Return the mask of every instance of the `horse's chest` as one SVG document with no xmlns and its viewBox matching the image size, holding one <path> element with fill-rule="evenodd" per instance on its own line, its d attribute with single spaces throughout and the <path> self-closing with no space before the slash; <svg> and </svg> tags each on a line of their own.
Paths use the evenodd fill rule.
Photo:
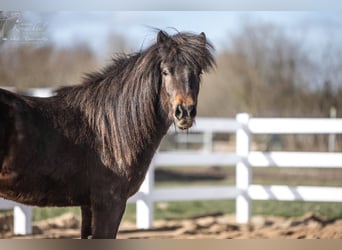
<svg viewBox="0 0 342 250">
<path fill-rule="evenodd" d="M 145 168 L 140 169 L 134 172 L 134 174 L 130 174 L 132 175 L 128 178 L 129 184 L 129 197 L 135 194 L 139 189 L 145 178 L 147 170 L 146 166 Z"/>
</svg>

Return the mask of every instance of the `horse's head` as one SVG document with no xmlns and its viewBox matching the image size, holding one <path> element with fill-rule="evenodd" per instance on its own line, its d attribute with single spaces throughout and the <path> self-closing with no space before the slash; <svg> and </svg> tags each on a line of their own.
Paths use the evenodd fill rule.
<svg viewBox="0 0 342 250">
<path fill-rule="evenodd" d="M 200 80 L 202 72 L 210 68 L 214 64 L 214 60 L 210 50 L 212 47 L 207 41 L 205 34 L 195 35 L 187 33 L 179 33 L 173 36 L 168 36 L 164 31 L 159 31 L 157 38 L 157 42 L 161 59 L 160 68 L 162 83 L 162 94 L 167 101 L 169 117 L 173 120 L 176 126 L 181 129 L 187 129 L 191 127 L 197 113 L 197 102 L 200 86 Z"/>
</svg>

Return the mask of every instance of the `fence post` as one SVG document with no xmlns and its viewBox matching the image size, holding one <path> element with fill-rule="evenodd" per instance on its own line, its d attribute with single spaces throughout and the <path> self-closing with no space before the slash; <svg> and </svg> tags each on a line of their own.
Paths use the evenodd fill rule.
<svg viewBox="0 0 342 250">
<path fill-rule="evenodd" d="M 204 132 L 203 136 L 204 150 L 207 152 L 212 152 L 213 150 L 213 133 L 211 132 Z"/>
<path fill-rule="evenodd" d="M 32 208 L 28 206 L 17 204 L 14 208 L 14 212 L 13 210 L 14 216 L 14 234 L 19 235 L 31 234 L 32 232 Z"/>
<path fill-rule="evenodd" d="M 250 163 L 249 165 L 248 157 L 251 145 L 251 134 L 249 128 L 249 122 L 250 118 L 249 114 L 245 113 L 241 113 L 236 115 L 236 119 L 240 126 L 237 130 L 236 135 L 236 153 L 238 157 L 238 161 L 236 165 L 236 187 L 239 192 L 236 199 L 236 221 L 239 223 L 246 223 L 250 221 L 251 215 L 251 200 L 248 194 L 248 189 L 251 183 L 252 177 L 252 169 Z"/>
<path fill-rule="evenodd" d="M 152 227 L 154 215 L 154 206 L 153 201 L 151 195 L 153 191 L 154 185 L 154 161 L 153 159 L 146 174 L 145 179 L 141 186 L 139 192 L 143 193 L 143 197 L 137 201 L 136 206 L 136 217 L 137 227 L 140 229 L 148 229 Z"/>
<path fill-rule="evenodd" d="M 335 152 L 336 144 L 336 134 L 329 134 L 328 141 L 328 152 Z M 330 117 L 331 119 L 335 119 L 336 118 L 336 114 L 337 112 L 335 107 L 331 107 L 330 110 Z"/>
</svg>

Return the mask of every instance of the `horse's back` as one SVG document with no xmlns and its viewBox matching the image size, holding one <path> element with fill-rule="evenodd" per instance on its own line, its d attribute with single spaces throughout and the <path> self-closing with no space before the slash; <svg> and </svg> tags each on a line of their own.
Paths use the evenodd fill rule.
<svg viewBox="0 0 342 250">
<path fill-rule="evenodd" d="M 12 126 L 17 127 L 15 123 L 19 121 L 18 117 L 19 119 L 20 114 L 25 114 L 30 107 L 30 106 L 24 97 L 6 90 L 0 88 L 0 125 L 3 129 L 11 124 Z"/>
<path fill-rule="evenodd" d="M 23 125 L 23 115 L 27 115 L 30 108 L 30 106 L 23 97 L 19 95 L 3 89 L 0 89 L 0 145 L 2 145 L 1 150 L 3 151 L 7 144 L 5 140 L 15 133 L 18 137 L 22 133 L 24 128 Z"/>
<path fill-rule="evenodd" d="M 10 91 L 3 89 L 0 88 L 0 107 L 7 106 L 12 106 L 17 104 L 17 105 L 21 104 L 21 106 L 24 102 L 24 99 L 19 95 Z"/>
</svg>

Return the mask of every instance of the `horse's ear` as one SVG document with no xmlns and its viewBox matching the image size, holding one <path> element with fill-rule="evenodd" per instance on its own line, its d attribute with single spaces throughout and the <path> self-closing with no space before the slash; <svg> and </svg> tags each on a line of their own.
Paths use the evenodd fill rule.
<svg viewBox="0 0 342 250">
<path fill-rule="evenodd" d="M 168 36 L 165 32 L 161 31 L 159 31 L 157 37 L 157 43 L 160 44 L 164 43 L 168 38 Z"/>
<path fill-rule="evenodd" d="M 206 36 L 204 32 L 201 32 L 199 36 L 200 36 L 201 39 L 204 46 L 206 45 L 207 41 Z"/>
</svg>

